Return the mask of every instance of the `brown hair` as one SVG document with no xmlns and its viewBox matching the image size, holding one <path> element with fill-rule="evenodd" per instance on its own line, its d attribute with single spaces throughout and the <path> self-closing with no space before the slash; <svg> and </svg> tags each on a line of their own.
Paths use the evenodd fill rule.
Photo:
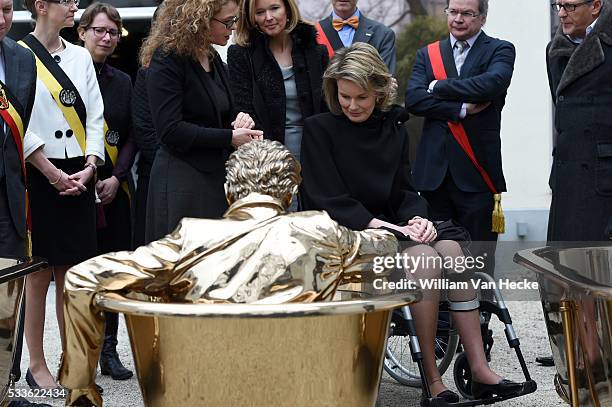
<svg viewBox="0 0 612 407">
<path fill-rule="evenodd" d="M 37 19 L 37 14 L 35 9 L 35 5 L 34 5 L 36 0 L 24 0 L 23 6 L 31 13 L 31 18 L 35 20 Z"/>
<path fill-rule="evenodd" d="M 332 59 L 323 76 L 323 91 L 325 100 L 331 112 L 335 114 L 341 114 L 342 110 L 338 98 L 338 89 L 337 80 L 342 79 L 350 81 L 364 89 L 374 91 L 376 98 L 376 107 L 383 111 L 389 110 L 395 99 L 396 92 L 392 82 L 392 77 L 386 65 L 375 48 L 367 43 L 357 42 L 350 46 L 337 51 Z"/>
<path fill-rule="evenodd" d="M 150 34 L 144 42 L 140 52 L 139 59 L 141 66 L 148 66 L 155 51 L 160 47 L 166 52 L 173 52 L 181 56 L 188 56 L 197 57 L 211 48 L 210 29 L 210 20 L 224 5 L 230 2 L 237 2 L 237 0 L 167 0 L 159 7 L 159 14 L 152 25 Z"/>
<path fill-rule="evenodd" d="M 241 17 L 237 24 L 237 28 L 234 34 L 234 39 L 235 43 L 241 46 L 248 47 L 250 44 L 250 37 L 252 30 L 257 29 L 257 26 L 255 20 L 255 6 L 256 0 L 242 0 L 240 7 L 240 15 Z M 295 0 L 282 0 L 285 6 L 287 17 L 287 24 L 285 28 L 285 32 L 290 33 L 302 20 L 299 9 Z"/>
<path fill-rule="evenodd" d="M 120 34 L 122 30 L 122 20 L 120 15 L 117 9 L 112 5 L 105 3 L 96 2 L 93 3 L 85 9 L 80 19 L 78 29 L 86 30 L 91 27 L 91 25 L 96 16 L 101 13 L 105 13 L 110 20 L 115 23 Z"/>
</svg>

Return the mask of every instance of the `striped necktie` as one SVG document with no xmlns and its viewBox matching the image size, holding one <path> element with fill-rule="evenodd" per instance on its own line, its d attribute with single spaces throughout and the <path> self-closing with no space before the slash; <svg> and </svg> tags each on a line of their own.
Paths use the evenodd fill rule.
<svg viewBox="0 0 612 407">
<path fill-rule="evenodd" d="M 467 52 L 470 46 L 468 42 L 463 40 L 461 41 L 457 41 L 455 44 L 454 58 L 455 60 L 457 73 L 460 75 L 461 73 L 461 69 L 464 63 L 467 56 L 468 52 Z"/>
</svg>

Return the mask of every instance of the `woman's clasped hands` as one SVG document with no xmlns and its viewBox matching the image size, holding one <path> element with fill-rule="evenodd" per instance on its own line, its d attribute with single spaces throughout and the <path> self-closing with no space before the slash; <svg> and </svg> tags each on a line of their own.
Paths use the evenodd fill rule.
<svg viewBox="0 0 612 407">
<path fill-rule="evenodd" d="M 401 231 L 412 240 L 419 243 L 426 244 L 433 242 L 437 237 L 437 232 L 433 223 L 427 219 L 416 216 L 408 221 L 407 225 L 400 228 L 400 232 Z"/>
<path fill-rule="evenodd" d="M 255 123 L 249 114 L 243 112 L 239 112 L 236 118 L 231 124 L 233 126 L 232 139 L 231 143 L 236 148 L 244 144 L 254 140 L 263 140 L 263 131 L 259 130 L 254 130 Z"/>
</svg>

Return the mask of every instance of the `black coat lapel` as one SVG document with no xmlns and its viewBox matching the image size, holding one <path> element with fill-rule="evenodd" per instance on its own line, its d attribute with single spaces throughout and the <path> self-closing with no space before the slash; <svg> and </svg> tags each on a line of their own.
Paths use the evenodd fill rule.
<svg viewBox="0 0 612 407">
<path fill-rule="evenodd" d="M 458 75 L 452 50 L 449 38 L 444 40 L 440 41 L 440 46 L 443 63 L 445 68 L 446 72 L 448 78 L 457 78 Z"/>
<path fill-rule="evenodd" d="M 344 48 L 344 45 L 341 40 L 339 36 L 337 31 L 333 28 L 332 21 L 332 16 L 330 16 L 321 21 L 320 24 L 331 45 L 334 50 Z"/>
<path fill-rule="evenodd" d="M 211 79 L 212 80 L 198 61 L 191 59 L 190 58 L 190 62 L 194 71 L 194 72 L 202 84 L 209 98 L 211 107 L 213 109 L 218 122 L 219 128 L 223 128 L 223 124 L 221 118 L 220 113 L 215 102 L 215 96 L 214 90 L 211 83 Z M 214 59 L 213 62 L 214 69 L 218 69 L 214 64 Z"/>
<path fill-rule="evenodd" d="M 480 60 L 480 56 L 485 48 L 484 45 L 490 42 L 490 38 L 482 31 L 474 43 L 467 56 L 461 69 L 460 77 L 464 78 L 469 77 L 470 72 L 474 65 L 476 61 Z"/>
</svg>

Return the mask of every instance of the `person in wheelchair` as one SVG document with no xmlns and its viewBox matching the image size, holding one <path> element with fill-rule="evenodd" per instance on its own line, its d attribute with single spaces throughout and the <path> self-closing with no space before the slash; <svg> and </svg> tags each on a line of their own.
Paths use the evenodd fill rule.
<svg viewBox="0 0 612 407">
<path fill-rule="evenodd" d="M 409 142 L 404 123 L 409 117 L 402 107 L 393 104 L 396 93 L 396 86 L 386 66 L 375 49 L 366 43 L 357 43 L 336 52 L 324 75 L 323 92 L 330 111 L 305 119 L 302 143 L 302 165 L 301 210 L 325 210 L 340 224 L 352 229 L 383 228 L 391 231 L 409 246 L 403 253 L 412 258 L 434 259 L 440 257 L 452 260 L 452 264 L 460 264 L 464 256 L 461 246 L 456 241 L 439 239 L 433 223 L 428 220 L 428 204 L 413 187 L 409 162 Z M 478 310 L 479 305 L 475 291 L 467 289 L 449 293 L 451 314 L 462 340 L 473 375 L 473 393 L 475 398 L 512 393 L 520 390 L 521 385 L 502 378 L 489 368 L 482 342 Z M 424 293 L 425 300 L 411 307 L 423 353 L 425 374 L 432 396 L 441 398 L 450 403 L 459 401 L 459 396 L 446 388 L 436 367 L 434 349 L 438 310 L 439 290 L 430 290 Z M 412 276 L 421 279 L 442 277 L 442 268 L 434 261 L 421 261 L 422 267 L 410 270 Z M 469 278 L 469 274 L 462 275 L 451 271 L 456 277 Z"/>
</svg>

